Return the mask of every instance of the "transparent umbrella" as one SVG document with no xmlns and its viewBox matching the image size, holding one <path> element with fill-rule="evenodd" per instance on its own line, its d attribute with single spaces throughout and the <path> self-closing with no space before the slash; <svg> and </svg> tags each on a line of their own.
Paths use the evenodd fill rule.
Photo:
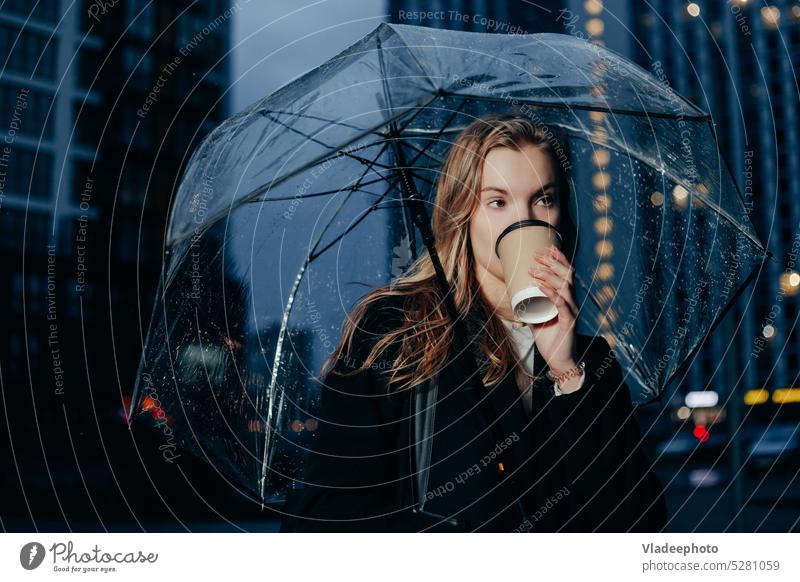
<svg viewBox="0 0 800 582">
<path fill-rule="evenodd" d="M 741 195 L 719 153 L 711 118 L 637 65 L 600 46 L 567 35 L 549 34 L 507 36 L 383 24 L 345 51 L 224 122 L 205 139 L 192 156 L 171 209 L 162 276 L 131 405 L 130 421 L 146 420 L 169 432 L 178 446 L 201 457 L 235 485 L 262 502 L 278 501 L 300 475 L 317 423 L 321 386 L 314 378 L 335 346 L 348 311 L 372 287 L 387 284 L 432 244 L 425 205 L 433 201 L 438 170 L 455 135 L 479 115 L 513 111 L 570 137 L 562 153 L 572 192 L 569 212 L 581 238 L 573 256 L 579 332 L 606 336 L 622 365 L 635 402 L 658 398 L 768 254 L 751 226 Z"/>
</svg>

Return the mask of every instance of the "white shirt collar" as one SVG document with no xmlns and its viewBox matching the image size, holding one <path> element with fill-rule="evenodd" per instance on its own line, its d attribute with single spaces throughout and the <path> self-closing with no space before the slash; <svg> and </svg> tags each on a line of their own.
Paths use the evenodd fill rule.
<svg viewBox="0 0 800 582">
<path fill-rule="evenodd" d="M 498 316 L 500 320 L 512 333 L 519 334 L 530 335 L 532 338 L 532 331 L 528 325 L 521 322 L 507 320 L 503 318 Z"/>
</svg>

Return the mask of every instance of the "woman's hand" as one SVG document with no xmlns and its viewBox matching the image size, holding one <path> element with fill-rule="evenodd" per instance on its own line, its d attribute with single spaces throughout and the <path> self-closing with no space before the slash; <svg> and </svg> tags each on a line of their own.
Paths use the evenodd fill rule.
<svg viewBox="0 0 800 582">
<path fill-rule="evenodd" d="M 578 310 L 573 295 L 573 268 L 564 254 L 554 246 L 550 246 L 545 252 L 534 254 L 533 267 L 528 271 L 536 284 L 557 307 L 558 315 L 549 321 L 538 324 L 528 324 L 532 331 L 537 349 L 553 373 L 560 373 L 576 366 L 575 355 L 575 327 Z"/>
</svg>

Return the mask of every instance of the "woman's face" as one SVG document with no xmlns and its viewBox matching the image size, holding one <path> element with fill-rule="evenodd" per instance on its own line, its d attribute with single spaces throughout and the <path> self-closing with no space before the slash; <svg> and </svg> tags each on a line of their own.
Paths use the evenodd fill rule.
<svg viewBox="0 0 800 582">
<path fill-rule="evenodd" d="M 479 205 L 470 219 L 470 234 L 472 250 L 478 267 L 482 267 L 497 278 L 503 280 L 502 266 L 494 251 L 496 239 L 509 224 L 522 220 L 535 219 L 545 221 L 557 227 L 559 222 L 559 212 L 556 173 L 551 156 L 539 146 L 527 144 L 519 151 L 504 147 L 492 149 L 487 155 L 484 162 Z"/>
</svg>

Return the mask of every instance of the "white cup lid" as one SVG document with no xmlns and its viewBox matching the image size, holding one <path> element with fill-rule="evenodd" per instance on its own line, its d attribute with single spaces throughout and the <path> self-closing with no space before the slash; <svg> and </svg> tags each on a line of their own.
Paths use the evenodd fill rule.
<svg viewBox="0 0 800 582">
<path fill-rule="evenodd" d="M 511 304 L 515 317 L 519 320 L 525 323 L 542 323 L 550 320 L 557 316 L 558 310 L 555 304 L 536 286 L 531 286 L 517 292 L 511 299 Z"/>
</svg>

